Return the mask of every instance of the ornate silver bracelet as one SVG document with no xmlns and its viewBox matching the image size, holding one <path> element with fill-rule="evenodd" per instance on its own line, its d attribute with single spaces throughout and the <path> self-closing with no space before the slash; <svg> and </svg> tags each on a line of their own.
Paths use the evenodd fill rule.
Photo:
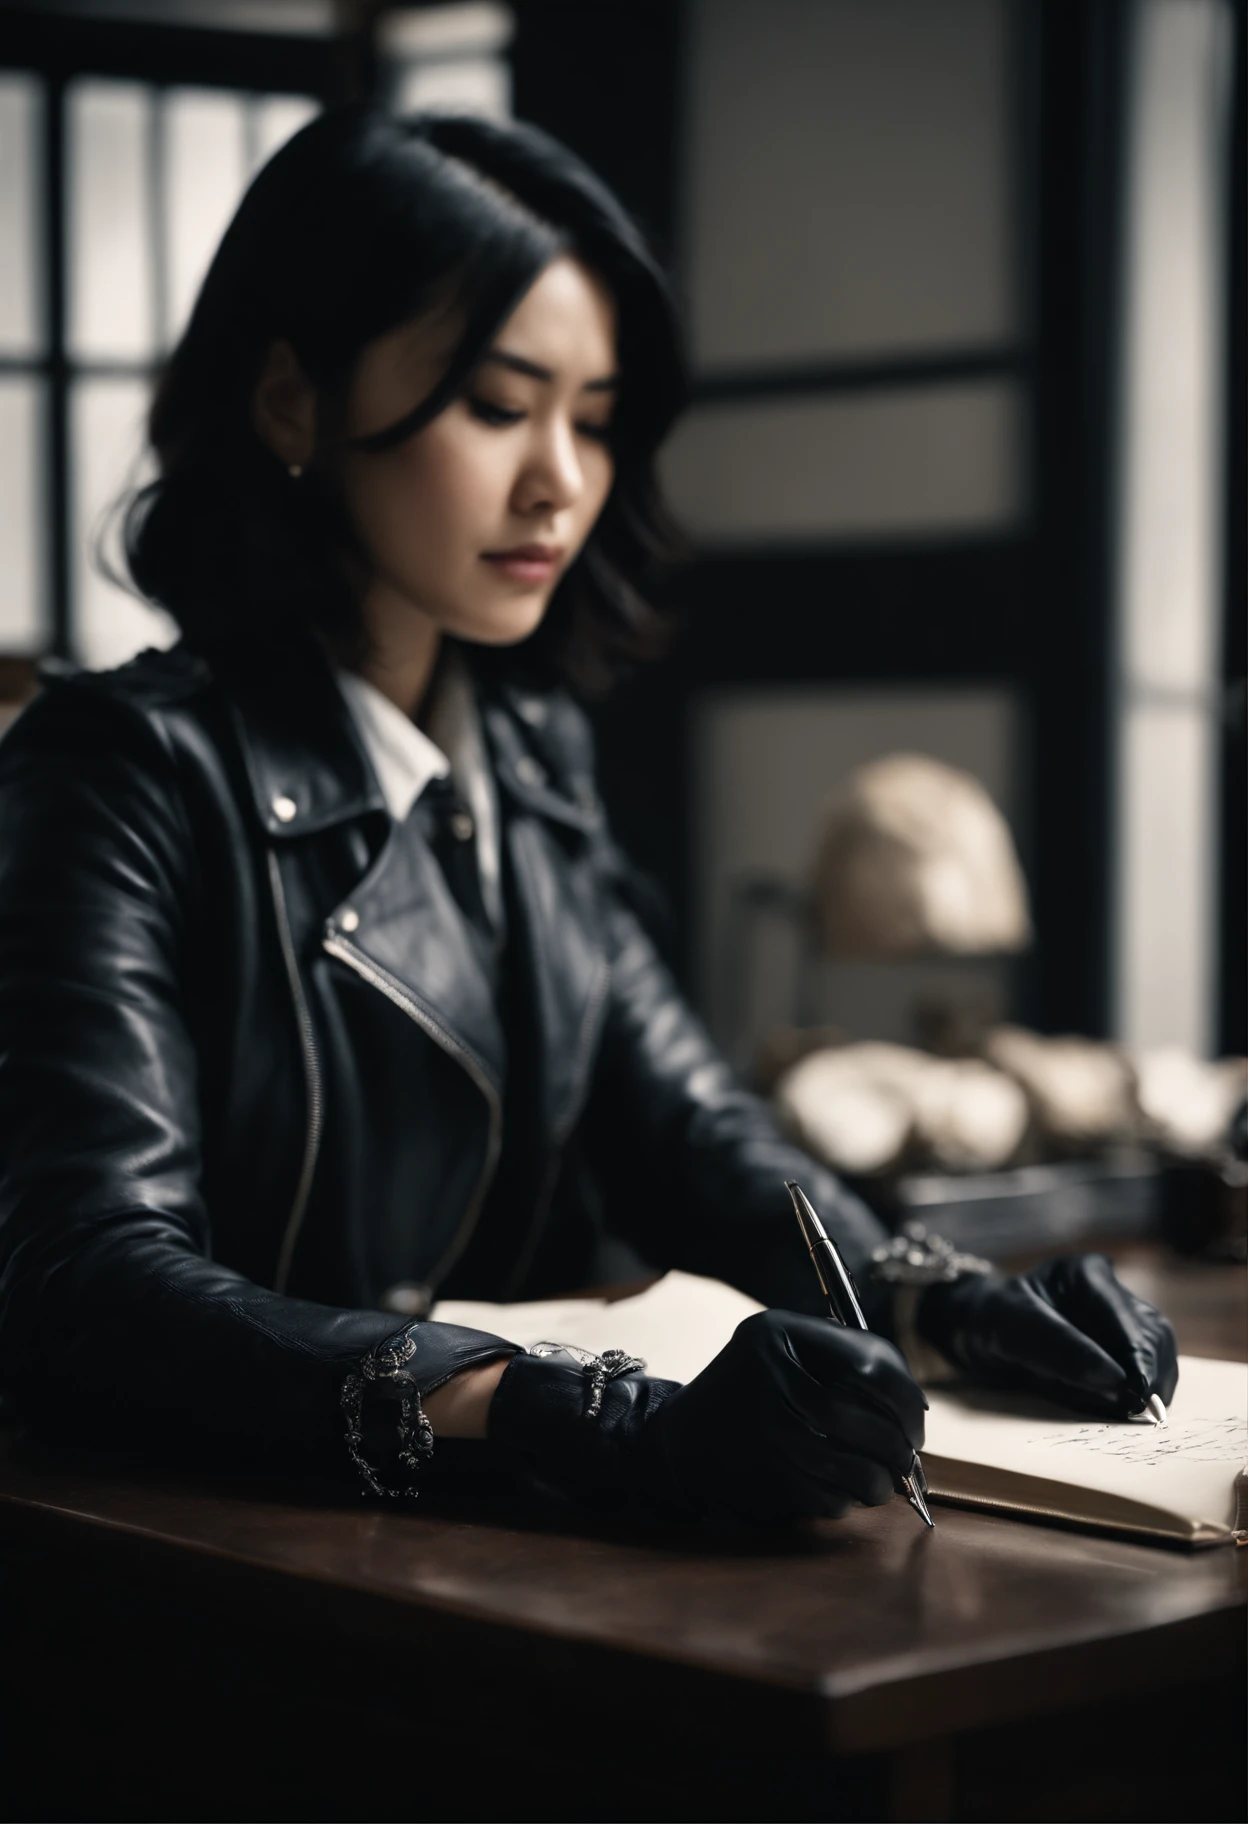
<svg viewBox="0 0 1248 1824">
<path fill-rule="evenodd" d="M 953 1283 L 960 1278 L 988 1274 L 994 1270 L 987 1260 L 957 1251 L 943 1236 L 929 1235 L 923 1223 L 911 1220 L 892 1240 L 874 1249 L 868 1272 L 871 1278 L 894 1288 L 893 1321 L 895 1340 L 916 1379 L 925 1385 L 936 1385 L 952 1376 L 958 1366 L 920 1336 L 917 1325 L 918 1304 L 924 1290 L 932 1285 Z"/>
<path fill-rule="evenodd" d="M 899 1234 L 873 1251 L 869 1273 L 871 1279 L 898 1286 L 922 1287 L 940 1283 L 951 1283 L 962 1277 L 989 1274 L 994 1270 L 990 1262 L 979 1257 L 959 1252 L 941 1235 L 929 1235 L 923 1223 L 913 1221 L 906 1224 Z"/>
<path fill-rule="evenodd" d="M 599 1416 L 606 1387 L 609 1381 L 630 1372 L 644 1371 L 646 1365 L 644 1360 L 617 1349 L 610 1349 L 599 1355 L 572 1345 L 549 1342 L 539 1342 L 530 1346 L 527 1353 L 541 1358 L 565 1352 L 576 1360 L 588 1377 L 590 1384 L 590 1396 L 584 1416 L 590 1420 Z"/>
<path fill-rule="evenodd" d="M 419 1491 L 412 1483 L 402 1488 L 387 1488 L 364 1455 L 362 1425 L 364 1397 L 368 1385 L 383 1380 L 402 1383 L 397 1431 L 399 1461 L 413 1476 L 432 1454 L 434 1438 L 432 1427 L 422 1407 L 419 1386 L 404 1366 L 416 1354 L 417 1344 L 409 1332 L 396 1345 L 386 1345 L 363 1357 L 345 1378 L 339 1401 L 348 1422 L 345 1438 L 350 1456 L 365 1485 L 363 1490 L 379 1497 L 416 1500 Z"/>
</svg>

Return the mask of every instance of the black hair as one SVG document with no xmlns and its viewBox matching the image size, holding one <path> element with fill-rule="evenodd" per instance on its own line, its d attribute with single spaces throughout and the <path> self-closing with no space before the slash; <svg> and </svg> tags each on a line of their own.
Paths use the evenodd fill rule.
<svg viewBox="0 0 1248 1824">
<path fill-rule="evenodd" d="M 363 651 L 363 628 L 342 560 L 352 535 L 331 478 L 314 463 L 296 484 L 252 427 L 251 398 L 271 342 L 285 338 L 318 391 L 340 397 L 362 347 L 398 324 L 453 299 L 465 325 L 447 370 L 428 398 L 364 447 L 389 448 L 426 424 L 456 396 L 498 328 L 552 258 L 571 252 L 602 280 L 616 303 L 621 388 L 610 437 L 617 470 L 610 496 L 587 544 L 562 581 L 539 631 L 515 651 L 524 667 L 552 672 L 588 692 L 665 643 L 666 618 L 644 598 L 649 574 L 676 544 L 653 478 L 654 452 L 685 399 L 685 372 L 671 294 L 639 231 L 608 189 L 566 148 L 531 126 L 438 115 L 396 116 L 356 105 L 325 113 L 296 134 L 256 176 L 220 244 L 186 328 L 157 389 L 148 424 L 160 474 L 125 509 L 125 551 L 136 586 L 171 612 L 188 644 L 208 656 L 236 656 L 316 630 L 346 653 Z"/>
</svg>

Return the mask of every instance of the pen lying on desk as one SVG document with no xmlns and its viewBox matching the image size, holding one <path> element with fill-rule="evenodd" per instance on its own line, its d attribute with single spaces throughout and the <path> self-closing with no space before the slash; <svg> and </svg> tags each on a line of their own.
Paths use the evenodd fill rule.
<svg viewBox="0 0 1248 1824">
<path fill-rule="evenodd" d="M 795 1182 L 786 1181 L 786 1187 L 792 1199 L 797 1219 L 834 1321 L 848 1327 L 865 1331 L 869 1329 L 851 1277 L 839 1253 L 805 1194 Z M 902 1477 L 903 1488 L 910 1504 L 929 1528 L 935 1528 L 926 1501 L 927 1487 L 919 1457 L 915 1451 L 908 1475 Z"/>
</svg>

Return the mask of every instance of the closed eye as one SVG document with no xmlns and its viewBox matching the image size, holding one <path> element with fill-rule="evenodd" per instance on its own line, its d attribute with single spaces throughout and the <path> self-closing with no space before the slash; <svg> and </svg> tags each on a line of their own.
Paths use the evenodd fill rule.
<svg viewBox="0 0 1248 1824">
<path fill-rule="evenodd" d="M 470 397 L 467 401 L 470 412 L 478 421 L 491 426 L 510 426 L 518 423 L 526 416 L 522 411 L 505 408 L 483 399 Z"/>
<path fill-rule="evenodd" d="M 504 407 L 481 397 L 466 396 L 466 401 L 470 414 L 480 422 L 490 426 L 500 428 L 513 426 L 523 421 L 527 415 L 523 410 Z M 601 443 L 609 443 L 612 435 L 612 424 L 582 421 L 577 423 L 575 428 L 579 434 Z"/>
</svg>

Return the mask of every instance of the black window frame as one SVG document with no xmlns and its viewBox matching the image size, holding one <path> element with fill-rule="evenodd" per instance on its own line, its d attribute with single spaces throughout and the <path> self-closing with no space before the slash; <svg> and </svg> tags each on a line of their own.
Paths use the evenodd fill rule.
<svg viewBox="0 0 1248 1824">
<path fill-rule="evenodd" d="M 0 373 L 30 373 L 44 381 L 45 425 L 44 523 L 41 530 L 46 574 L 45 653 L 68 660 L 74 652 L 71 394 L 76 379 L 96 376 L 154 378 L 160 362 L 74 359 L 68 347 L 66 97 L 71 82 L 93 77 L 132 81 L 160 90 L 181 85 L 246 93 L 310 96 L 328 107 L 369 92 L 375 74 L 370 40 L 363 31 L 321 37 L 82 18 L 45 10 L 0 12 L 0 70 L 35 77 L 42 86 L 36 192 L 43 268 L 39 296 L 43 320 L 40 353 L 0 359 Z"/>
</svg>

